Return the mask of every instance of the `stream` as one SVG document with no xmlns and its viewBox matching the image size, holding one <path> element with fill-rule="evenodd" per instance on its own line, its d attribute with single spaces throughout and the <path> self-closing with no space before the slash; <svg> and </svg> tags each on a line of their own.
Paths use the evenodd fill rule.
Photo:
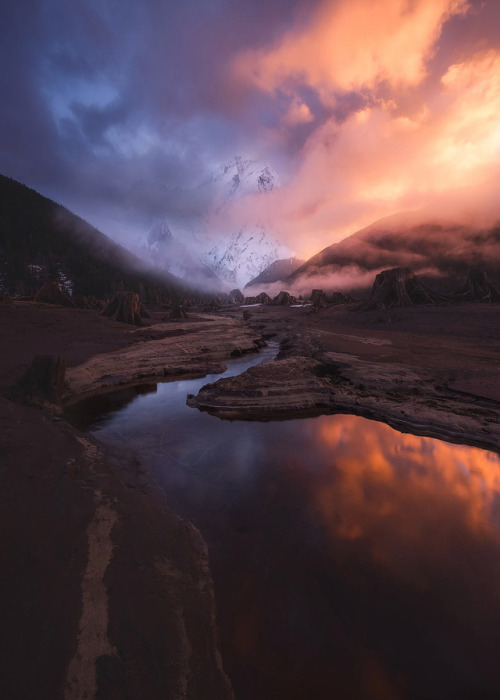
<svg viewBox="0 0 500 700">
<path fill-rule="evenodd" d="M 208 383 L 275 356 L 273 345 L 259 354 L 230 361 L 225 375 L 150 385 L 81 403 L 71 409 L 70 420 L 108 444 L 133 447 L 147 469 L 165 491 L 170 508 L 199 527 L 209 547 L 218 611 L 221 651 L 238 700 L 301 700 L 423 698 L 497 698 L 500 688 L 500 457 L 484 450 L 398 432 L 385 424 L 350 415 L 333 415 L 296 420 L 260 422 L 224 421 L 186 406 L 186 397 Z"/>
</svg>

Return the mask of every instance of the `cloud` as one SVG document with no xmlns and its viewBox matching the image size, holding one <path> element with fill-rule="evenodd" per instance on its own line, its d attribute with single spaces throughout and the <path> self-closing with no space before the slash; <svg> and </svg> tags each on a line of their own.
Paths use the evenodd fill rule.
<svg viewBox="0 0 500 700">
<path fill-rule="evenodd" d="M 244 0 L 193 1 L 182 4 L 152 0 L 140 4 L 124 0 L 118 9 L 94 0 L 70 8 L 61 0 L 39 4 L 10 3 L 0 30 L 0 75 L 8 98 L 0 114 L 0 148 L 3 172 L 39 189 L 120 238 L 144 234 L 141 223 L 157 213 L 179 219 L 198 215 L 208 204 L 195 188 L 211 172 L 236 154 L 269 161 L 282 177 L 283 189 L 263 198 L 247 197 L 227 213 L 227 226 L 238 227 L 256 212 L 303 258 L 383 215 L 444 199 L 453 207 L 452 190 L 476 187 L 486 179 L 494 180 L 498 161 L 499 54 L 497 50 L 498 3 L 488 0 L 275 0 L 251 5 Z M 124 210 L 131 226 L 112 225 Z M 132 201 L 137 217 L 128 216 Z"/>
<path fill-rule="evenodd" d="M 466 203 L 470 208 L 482 187 L 480 196 L 481 210 L 489 194 L 492 218 L 500 217 L 500 206 L 491 207 L 500 163 L 500 128 L 497 115 L 500 109 L 500 51 L 480 52 L 450 67 L 410 109 L 400 107 L 395 99 L 375 99 L 340 122 L 333 115 L 316 127 L 302 148 L 298 168 L 286 186 L 260 203 L 275 228 L 284 232 L 294 252 L 304 258 L 380 217 L 402 210 L 419 208 L 433 203 L 436 213 L 441 206 L 443 215 L 449 216 L 449 209 Z M 257 200 L 238 203 L 242 216 L 257 205 Z"/>
<path fill-rule="evenodd" d="M 256 85 L 265 91 L 288 90 L 294 84 L 306 84 L 317 89 L 325 102 L 330 103 L 336 98 L 331 91 L 345 91 L 372 88 L 383 82 L 399 88 L 417 85 L 425 76 L 427 60 L 431 57 L 443 25 L 452 16 L 465 13 L 469 6 L 467 0 L 380 0 L 373 2 L 366 0 L 345 0 L 338 2 L 327 0 L 316 7 L 307 19 L 301 16 L 293 29 L 287 32 L 282 39 L 270 48 L 252 49 L 242 53 L 235 64 L 234 70 L 239 79 Z"/>
</svg>

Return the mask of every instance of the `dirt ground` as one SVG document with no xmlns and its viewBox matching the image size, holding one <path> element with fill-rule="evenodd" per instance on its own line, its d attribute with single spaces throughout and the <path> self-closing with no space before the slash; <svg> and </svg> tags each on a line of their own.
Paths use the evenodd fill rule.
<svg viewBox="0 0 500 700">
<path fill-rule="evenodd" d="M 29 302 L 0 303 L 0 486 L 5 499 L 0 514 L 2 632 L 0 682 L 1 697 L 124 697 L 124 688 L 133 688 L 133 697 L 232 698 L 232 691 L 222 669 L 217 647 L 210 574 L 203 541 L 195 529 L 171 513 L 132 455 L 111 453 L 64 422 L 56 409 L 15 404 L 6 398 L 7 390 L 22 376 L 37 353 L 63 356 L 74 373 L 101 353 L 108 364 L 112 353 L 133 348 L 134 356 L 171 334 L 163 349 L 180 353 L 172 339 L 187 332 L 174 326 L 158 331 L 162 313 L 154 313 L 150 328 L 137 332 L 135 328 L 100 317 L 97 311 L 70 309 Z M 311 308 L 253 307 L 245 324 L 239 307 L 221 313 L 227 338 L 218 350 L 217 362 L 239 350 L 235 337 L 251 346 L 254 337 L 277 338 L 288 351 L 299 368 L 302 355 L 309 364 L 338 362 L 349 367 L 348 388 L 357 404 L 376 400 L 383 419 L 383 400 L 373 395 L 386 393 L 394 370 L 439 392 L 436 410 L 451 397 L 463 410 L 458 428 L 484 410 L 488 431 L 498 431 L 500 411 L 500 305 L 465 304 L 362 313 L 349 306 L 311 312 Z M 189 362 L 189 348 L 210 356 L 198 319 L 190 319 L 189 342 L 181 348 Z M 393 403 L 407 416 L 404 380 Z M 90 590 L 97 591 L 98 614 L 89 603 Z M 164 371 L 165 358 L 159 353 L 158 374 Z M 92 624 L 94 612 L 100 624 Z M 364 389 L 359 389 L 362 370 Z M 217 335 L 211 332 L 213 346 Z"/>
</svg>

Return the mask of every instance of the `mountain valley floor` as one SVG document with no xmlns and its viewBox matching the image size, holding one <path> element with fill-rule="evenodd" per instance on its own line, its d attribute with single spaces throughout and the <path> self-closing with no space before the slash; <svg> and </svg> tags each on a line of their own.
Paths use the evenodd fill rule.
<svg viewBox="0 0 500 700">
<path fill-rule="evenodd" d="M 208 314 L 193 312 L 181 321 L 163 320 L 165 312 L 153 311 L 151 321 L 139 329 L 105 319 L 93 311 L 64 308 L 30 302 L 0 303 L 0 474 L 4 503 L 0 516 L 3 575 L 0 580 L 3 632 L 1 645 L 2 675 L 0 682 L 3 697 L 123 697 L 125 688 L 135 697 L 232 698 L 232 691 L 218 652 L 214 599 L 206 547 L 198 531 L 166 507 L 165 494 L 156 487 L 132 453 L 109 448 L 65 422 L 61 407 L 40 402 L 22 403 L 8 399 L 10 388 L 23 376 L 35 355 L 59 355 L 67 360 L 65 403 L 70 404 L 85 396 L 136 384 L 221 371 L 228 358 L 259 350 L 265 338 L 280 341 L 280 359 L 256 366 L 241 375 L 210 384 L 188 399 L 189 404 L 228 419 L 268 420 L 336 412 L 355 413 L 387 422 L 399 429 L 500 451 L 500 305 L 461 304 L 361 312 L 353 305 L 321 309 L 263 306 L 250 308 L 251 317 L 244 322 L 239 306 Z"/>
</svg>

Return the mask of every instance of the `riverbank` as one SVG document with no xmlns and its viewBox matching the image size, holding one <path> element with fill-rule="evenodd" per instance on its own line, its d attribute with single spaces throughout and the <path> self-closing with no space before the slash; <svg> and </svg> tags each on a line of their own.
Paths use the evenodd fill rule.
<svg viewBox="0 0 500 700">
<path fill-rule="evenodd" d="M 233 697 L 218 651 L 213 592 L 206 549 L 199 532 L 168 509 L 168 503 L 131 453 L 107 447 L 67 425 L 57 407 L 20 405 L 4 398 L 0 399 L 0 480 L 7 502 L 1 513 L 2 557 L 8 575 L 1 578 L 3 690 L 5 697 L 123 697 L 125 687 L 138 697 L 219 698 Z M 102 318 L 96 312 L 24 302 L 0 305 L 0 393 L 4 395 L 26 370 L 35 354 L 62 356 L 67 362 L 65 403 L 112 389 L 159 379 L 198 376 L 223 369 L 226 359 L 259 349 L 262 336 L 281 342 L 281 359 L 205 387 L 189 402 L 222 417 L 263 420 L 333 412 L 355 413 L 383 420 L 401 429 L 499 450 L 500 361 L 500 307 L 476 305 L 413 308 L 391 312 L 358 313 L 353 307 L 338 307 L 312 313 L 310 308 L 256 306 L 245 323 L 238 307 L 218 314 L 200 314 L 181 321 L 163 321 L 160 312 L 141 330 Z M 32 659 L 27 673 L 23 659 Z"/>
<path fill-rule="evenodd" d="M 168 500 L 145 473 L 132 452 L 108 447 L 74 429 L 62 419 L 60 408 L 49 405 L 21 405 L 5 398 L 9 388 L 23 375 L 36 353 L 63 356 L 69 365 L 68 374 L 94 356 L 136 348 L 147 349 L 149 344 L 134 334 L 135 328 L 103 319 L 93 312 L 22 302 L 0 306 L 0 320 L 5 331 L 0 338 L 0 456 L 0 480 L 4 501 L 0 514 L 2 576 L 0 580 L 1 633 L 1 697 L 44 698 L 123 697 L 232 699 L 232 688 L 224 672 L 218 646 L 214 596 L 206 545 L 197 529 L 169 509 Z"/>
<path fill-rule="evenodd" d="M 500 451 L 500 307 L 464 304 L 435 307 L 415 307 L 384 312 L 359 313 L 355 306 L 326 309 L 313 313 L 307 308 L 258 307 L 252 321 L 253 329 L 268 335 L 274 333 L 281 339 L 282 348 L 277 361 L 256 367 L 239 376 L 220 380 L 202 388 L 197 396 L 188 398 L 189 405 L 226 419 L 253 420 L 283 419 L 332 413 L 350 413 L 382 421 L 402 431 Z"/>
</svg>

